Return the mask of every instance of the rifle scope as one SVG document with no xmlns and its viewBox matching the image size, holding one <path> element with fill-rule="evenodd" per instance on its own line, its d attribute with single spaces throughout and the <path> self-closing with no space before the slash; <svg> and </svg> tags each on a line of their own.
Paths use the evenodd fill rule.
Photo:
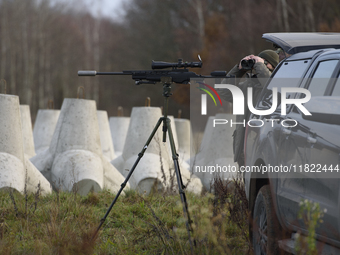
<svg viewBox="0 0 340 255">
<path fill-rule="evenodd" d="M 152 61 L 152 66 L 151 64 L 152 69 L 156 69 L 175 68 L 201 68 L 202 66 L 202 62 L 183 62 L 183 60 L 182 59 L 178 59 L 178 63 L 174 63 L 158 61 Z"/>
</svg>

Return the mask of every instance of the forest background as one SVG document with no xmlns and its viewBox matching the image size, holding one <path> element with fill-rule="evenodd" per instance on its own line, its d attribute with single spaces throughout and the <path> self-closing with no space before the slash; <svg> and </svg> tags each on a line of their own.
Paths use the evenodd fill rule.
<svg viewBox="0 0 340 255">
<path fill-rule="evenodd" d="M 150 97 L 152 106 L 159 106 L 163 104 L 161 85 L 147 85 L 135 86 L 131 77 L 114 76 L 104 77 L 77 77 L 77 70 L 115 71 L 151 69 L 151 60 L 174 62 L 181 58 L 186 61 L 197 61 L 197 54 L 201 55 L 204 68 L 192 70 L 198 73 L 207 74 L 215 70 L 229 70 L 244 56 L 251 53 L 255 54 L 273 46 L 261 38 L 263 33 L 278 32 L 340 32 L 340 4 L 338 0 L 237 0 L 130 0 L 124 4 L 124 14 L 115 19 L 91 15 L 87 8 L 79 8 L 75 1 L 73 5 L 49 0 L 0 0 L 0 78 L 6 81 L 7 94 L 19 95 L 21 104 L 29 104 L 33 121 L 38 110 L 47 108 L 49 100 L 54 100 L 54 109 L 60 109 L 64 98 L 76 98 L 78 86 L 85 86 L 85 98 L 95 100 L 99 110 L 106 110 L 111 117 L 117 115 L 117 106 L 122 106 L 127 117 L 134 106 L 143 106 L 146 97 Z M 182 109 L 182 117 L 189 118 L 190 92 L 190 85 L 175 85 L 169 113 L 176 116 L 179 109 Z M 0 85 L 0 94 L 4 89 L 3 80 Z"/>
</svg>

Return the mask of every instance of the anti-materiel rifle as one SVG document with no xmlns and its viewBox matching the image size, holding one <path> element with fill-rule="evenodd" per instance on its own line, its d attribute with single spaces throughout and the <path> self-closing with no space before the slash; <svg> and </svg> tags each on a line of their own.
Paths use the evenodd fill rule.
<svg viewBox="0 0 340 255">
<path fill-rule="evenodd" d="M 170 82 L 181 84 L 188 84 L 192 78 L 204 79 L 205 78 L 226 78 L 226 71 L 216 71 L 212 72 L 209 76 L 200 75 L 188 70 L 188 68 L 201 68 L 203 64 L 199 56 L 199 62 L 184 62 L 180 58 L 177 63 L 173 63 L 158 61 L 152 61 L 152 70 L 136 70 L 132 71 L 112 72 L 83 71 L 78 71 L 78 76 L 85 76 L 108 75 L 131 75 L 134 80 L 136 85 L 147 84 L 155 84 L 162 81 L 160 80 L 165 77 L 171 78 Z M 172 68 L 164 71 L 167 68 Z"/>
</svg>

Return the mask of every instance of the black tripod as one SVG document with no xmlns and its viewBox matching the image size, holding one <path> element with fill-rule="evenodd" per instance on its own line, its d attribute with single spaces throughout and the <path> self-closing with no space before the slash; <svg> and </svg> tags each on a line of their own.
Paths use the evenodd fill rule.
<svg viewBox="0 0 340 255">
<path fill-rule="evenodd" d="M 175 170 L 179 192 L 183 206 L 183 211 L 184 215 L 187 219 L 186 226 L 188 234 L 191 250 L 193 253 L 193 248 L 190 231 L 192 233 L 191 221 L 188 209 L 188 206 L 185 193 L 185 187 L 182 180 L 180 169 L 178 161 L 178 154 L 177 154 L 174 141 L 171 127 L 170 120 L 167 116 L 169 98 L 172 94 L 171 93 L 171 78 L 164 77 L 160 80 L 163 84 L 164 108 L 164 116 L 159 119 L 150 136 L 149 137 L 142 150 L 138 155 L 138 157 L 128 174 L 125 180 L 121 185 L 121 187 L 113 201 L 110 206 L 105 215 L 101 220 L 99 225 L 93 237 L 95 237 L 103 224 L 107 217 L 130 178 L 139 162 L 143 156 L 150 143 L 159 127 L 163 122 L 163 129 L 162 127 L 163 135 L 163 142 L 166 142 L 166 133 L 168 132 L 172 156 L 174 163 Z"/>
</svg>

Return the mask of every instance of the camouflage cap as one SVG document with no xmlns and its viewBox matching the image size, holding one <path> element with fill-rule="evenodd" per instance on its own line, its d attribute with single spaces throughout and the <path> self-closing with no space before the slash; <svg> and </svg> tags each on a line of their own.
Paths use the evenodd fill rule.
<svg viewBox="0 0 340 255">
<path fill-rule="evenodd" d="M 278 65 L 279 61 L 279 57 L 277 53 L 273 50 L 265 50 L 261 52 L 257 55 L 260 57 L 264 59 L 270 63 L 274 68 Z"/>
</svg>

